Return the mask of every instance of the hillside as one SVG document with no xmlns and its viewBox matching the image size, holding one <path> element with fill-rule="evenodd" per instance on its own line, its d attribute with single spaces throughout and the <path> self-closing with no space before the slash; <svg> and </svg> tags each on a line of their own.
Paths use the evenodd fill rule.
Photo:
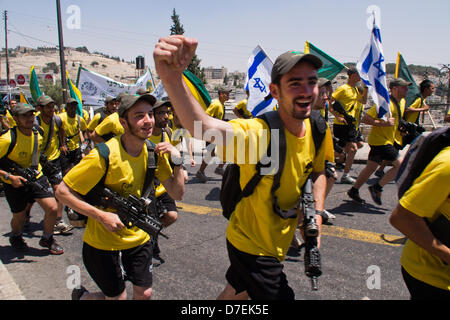
<svg viewBox="0 0 450 320">
<path fill-rule="evenodd" d="M 125 82 L 134 82 L 136 75 L 136 67 L 134 62 L 123 62 L 117 57 L 112 58 L 100 53 L 90 53 L 86 50 L 82 50 L 73 48 L 66 48 L 65 52 L 66 68 L 69 73 L 70 78 L 76 80 L 79 65 L 93 71 L 112 78 L 118 81 Z M 60 78 L 59 64 L 60 66 L 59 51 L 55 48 L 47 48 L 33 49 L 20 47 L 10 51 L 9 57 L 10 73 L 10 77 L 14 78 L 15 74 L 29 74 L 31 65 L 34 65 L 37 73 L 54 72 L 50 71 L 44 72 L 44 68 L 55 64 L 58 68 L 56 74 L 57 78 Z M 3 51 L 1 65 L 1 78 L 6 78 L 6 71 Z"/>
</svg>

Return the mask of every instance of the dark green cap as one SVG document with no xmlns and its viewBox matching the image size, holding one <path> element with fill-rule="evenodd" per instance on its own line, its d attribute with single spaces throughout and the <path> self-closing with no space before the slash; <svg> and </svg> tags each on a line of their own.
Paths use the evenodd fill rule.
<svg viewBox="0 0 450 320">
<path fill-rule="evenodd" d="M 278 56 L 273 66 L 271 74 L 271 81 L 274 82 L 278 78 L 287 73 L 298 63 L 301 61 L 307 61 L 312 64 L 315 69 L 319 70 L 322 66 L 322 61 L 316 56 L 312 54 L 305 54 L 299 51 L 288 51 Z"/>
<path fill-rule="evenodd" d="M 126 94 L 121 97 L 120 104 L 118 110 L 119 117 L 123 117 L 124 113 L 132 107 L 138 102 L 142 100 L 143 100 L 149 103 L 152 107 L 154 106 L 156 102 L 156 98 L 150 94 L 138 95 L 126 95 Z"/>
</svg>

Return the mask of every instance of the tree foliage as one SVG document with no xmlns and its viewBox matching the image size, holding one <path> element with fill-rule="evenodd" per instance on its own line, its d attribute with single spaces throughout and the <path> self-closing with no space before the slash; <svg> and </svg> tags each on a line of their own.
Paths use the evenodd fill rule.
<svg viewBox="0 0 450 320">
<path fill-rule="evenodd" d="M 196 54 L 195 54 L 192 59 L 187 69 L 195 75 L 204 83 L 206 83 L 203 69 L 200 66 L 201 59 L 198 58 Z M 171 16 L 172 24 L 170 28 L 170 34 L 173 35 L 183 35 L 185 31 L 183 26 L 181 23 L 179 15 L 176 12 L 175 8 L 174 8 Z"/>
</svg>

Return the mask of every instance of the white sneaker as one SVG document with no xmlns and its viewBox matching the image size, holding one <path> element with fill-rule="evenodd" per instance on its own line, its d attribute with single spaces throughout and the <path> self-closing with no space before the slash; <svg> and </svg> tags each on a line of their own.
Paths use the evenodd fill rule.
<svg viewBox="0 0 450 320">
<path fill-rule="evenodd" d="M 337 217 L 328 211 L 326 210 L 325 210 L 323 211 L 325 216 L 326 216 L 326 220 L 333 219 L 334 219 Z"/>
<path fill-rule="evenodd" d="M 343 175 L 340 181 L 343 184 L 349 184 L 353 185 L 356 181 L 355 179 L 346 174 L 347 175 Z"/>
</svg>

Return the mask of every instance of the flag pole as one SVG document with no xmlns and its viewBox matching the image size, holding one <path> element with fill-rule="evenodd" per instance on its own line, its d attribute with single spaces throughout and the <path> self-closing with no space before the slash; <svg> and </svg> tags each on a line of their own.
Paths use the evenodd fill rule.
<svg viewBox="0 0 450 320">
<path fill-rule="evenodd" d="M 59 47 L 61 75 L 61 79 L 63 98 L 63 104 L 67 103 L 67 83 L 66 74 L 65 61 L 64 52 L 63 35 L 62 26 L 61 11 L 60 0 L 56 0 L 57 12 L 58 35 L 59 37 Z"/>
</svg>

